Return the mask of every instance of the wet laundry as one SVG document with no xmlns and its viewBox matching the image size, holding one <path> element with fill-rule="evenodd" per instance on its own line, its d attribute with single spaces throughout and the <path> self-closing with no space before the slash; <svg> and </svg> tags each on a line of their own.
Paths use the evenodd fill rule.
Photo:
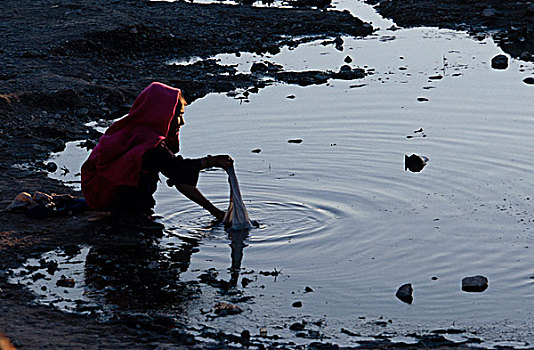
<svg viewBox="0 0 534 350">
<path fill-rule="evenodd" d="M 252 229 L 254 223 L 249 219 L 247 211 L 242 199 L 235 171 L 233 166 L 230 166 L 227 170 L 230 187 L 230 199 L 229 206 L 223 219 L 223 222 L 228 229 L 235 231 Z"/>
</svg>

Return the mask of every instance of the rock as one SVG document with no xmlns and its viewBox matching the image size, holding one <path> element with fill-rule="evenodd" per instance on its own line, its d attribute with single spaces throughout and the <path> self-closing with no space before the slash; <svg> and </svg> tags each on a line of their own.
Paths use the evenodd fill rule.
<svg viewBox="0 0 534 350">
<path fill-rule="evenodd" d="M 233 315 L 238 314 L 242 312 L 242 310 L 239 306 L 232 304 L 224 302 L 220 302 L 215 305 L 215 309 L 214 312 L 220 316 Z"/>
<path fill-rule="evenodd" d="M 286 142 L 290 143 L 301 143 L 304 141 L 301 139 L 291 139 Z"/>
<path fill-rule="evenodd" d="M 77 112 L 78 115 L 82 115 L 83 116 L 88 114 L 89 112 L 88 108 L 87 108 L 83 107 L 85 108 L 80 108 Z"/>
<path fill-rule="evenodd" d="M 290 330 L 295 331 L 301 331 L 305 329 L 305 323 L 303 322 L 295 322 L 290 326 Z"/>
<path fill-rule="evenodd" d="M 56 286 L 61 287 L 69 288 L 73 288 L 75 285 L 75 280 L 72 278 L 68 278 L 64 275 L 63 274 L 57 282 L 56 281 Z"/>
<path fill-rule="evenodd" d="M 257 62 L 253 63 L 250 69 L 251 72 L 254 73 L 267 73 L 268 69 L 268 66 L 265 64 L 260 62 Z"/>
<path fill-rule="evenodd" d="M 289 95 L 285 97 L 288 99 L 294 99 L 297 97 L 294 95 Z"/>
<path fill-rule="evenodd" d="M 396 293 L 396 297 L 402 301 L 409 304 L 412 304 L 413 300 L 413 290 L 412 285 L 408 283 L 409 284 L 405 284 L 398 288 L 397 292 Z"/>
<path fill-rule="evenodd" d="M 299 308 L 303 306 L 303 305 L 301 301 L 295 301 L 297 302 L 293 302 L 292 306 L 296 308 Z"/>
<path fill-rule="evenodd" d="M 476 276 L 465 277 L 462 281 L 462 290 L 466 292 L 481 292 L 485 291 L 488 287 L 488 280 L 485 276 L 478 275 Z"/>
<path fill-rule="evenodd" d="M 343 65 L 338 72 L 332 72 L 331 75 L 332 78 L 337 79 L 347 80 L 360 79 L 365 77 L 365 72 L 363 69 L 359 68 L 352 68 L 348 65 Z"/>
<path fill-rule="evenodd" d="M 58 167 L 56 163 L 52 162 L 49 162 L 45 164 L 45 170 L 51 173 L 57 171 Z"/>
<path fill-rule="evenodd" d="M 260 335 L 260 336 L 265 337 L 268 335 L 268 331 L 266 327 L 262 327 L 262 329 L 261 327 L 259 331 Z"/>
<path fill-rule="evenodd" d="M 502 54 L 501 54 L 494 56 L 491 61 L 491 67 L 494 69 L 498 69 L 500 70 L 508 68 L 508 57 Z"/>
<path fill-rule="evenodd" d="M 335 48 L 339 51 L 343 51 L 343 47 L 344 41 L 341 37 L 336 37 L 336 38 L 333 42 L 335 46 Z"/>
<path fill-rule="evenodd" d="M 305 288 L 305 293 L 307 293 L 314 292 L 314 291 L 311 287 L 307 286 Z"/>
<path fill-rule="evenodd" d="M 250 152 L 255 153 L 260 153 L 261 151 L 261 149 L 257 148 L 259 149 L 254 149 Z"/>
<path fill-rule="evenodd" d="M 352 58 L 350 56 L 346 56 L 344 60 L 345 63 L 349 63 L 353 62 Z"/>
<path fill-rule="evenodd" d="M 248 344 L 250 341 L 251 334 L 250 333 L 248 330 L 243 330 L 241 333 L 241 340 L 242 344 Z"/>
<path fill-rule="evenodd" d="M 405 155 L 405 171 L 409 170 L 413 172 L 420 172 L 426 165 L 429 159 L 427 157 L 421 156 L 414 154 L 410 156 Z"/>
<path fill-rule="evenodd" d="M 531 3 L 528 7 L 528 12 L 533 13 L 534 13 L 534 3 Z"/>
<path fill-rule="evenodd" d="M 243 277 L 241 283 L 243 288 L 246 288 L 252 281 L 252 280 L 246 277 Z"/>
<path fill-rule="evenodd" d="M 528 77 L 526 78 L 522 81 L 526 84 L 533 85 L 534 83 L 534 77 Z"/>
<path fill-rule="evenodd" d="M 428 98 L 424 97 L 418 97 L 417 100 L 419 102 L 428 102 L 429 100 Z"/>
</svg>

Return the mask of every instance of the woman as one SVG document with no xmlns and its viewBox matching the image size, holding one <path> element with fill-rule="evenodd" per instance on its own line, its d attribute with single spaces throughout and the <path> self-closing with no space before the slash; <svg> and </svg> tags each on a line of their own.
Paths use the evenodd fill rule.
<svg viewBox="0 0 534 350">
<path fill-rule="evenodd" d="M 218 167 L 226 169 L 234 163 L 229 155 L 208 156 L 198 159 L 186 159 L 175 155 L 179 150 L 179 129 L 184 124 L 183 115 L 186 103 L 179 89 L 155 82 L 149 85 L 136 99 L 128 114 L 109 127 L 82 167 L 82 191 L 89 207 L 95 210 L 109 211 L 121 217 L 132 217 L 150 219 L 155 202 L 152 196 L 156 190 L 160 172 L 167 177 L 169 186 L 174 186 L 183 194 L 207 210 L 218 220 L 222 220 L 225 213 L 214 206 L 196 187 L 200 170 L 212 167 Z"/>
</svg>

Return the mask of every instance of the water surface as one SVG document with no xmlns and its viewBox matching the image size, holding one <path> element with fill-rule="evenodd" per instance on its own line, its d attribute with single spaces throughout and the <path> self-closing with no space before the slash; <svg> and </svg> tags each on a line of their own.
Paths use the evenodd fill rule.
<svg viewBox="0 0 534 350">
<path fill-rule="evenodd" d="M 382 29 L 366 39 L 344 38 L 343 52 L 319 41 L 292 49 L 284 48 L 280 54 L 260 57 L 252 54 L 217 56 L 223 64 L 236 64 L 245 72 L 253 62 L 266 60 L 283 65 L 285 70 L 338 69 L 350 55 L 352 67 L 366 67 L 375 73 L 361 80 L 331 81 L 324 85 L 303 88 L 279 83 L 245 97 L 240 90 L 236 98 L 214 93 L 187 107 L 186 124 L 181 133 L 181 155 L 194 158 L 210 154 L 229 154 L 234 157 L 241 190 L 251 218 L 262 224 L 245 236 L 229 236 L 220 225 L 213 226 L 209 214 L 164 185 L 157 191 L 157 211 L 168 229 L 160 244 L 163 251 L 194 240 L 199 248 L 191 257 L 189 269 L 180 275 L 182 281 L 196 280 L 206 269 L 215 268 L 222 279 L 231 280 L 232 257 L 241 261 L 238 279 L 253 278 L 243 293 L 254 297 L 241 314 L 209 321 L 211 327 L 231 332 L 247 329 L 257 333 L 260 328 L 298 342 L 306 342 L 284 326 L 298 320 L 325 321 L 318 330 L 333 342 L 350 345 L 361 338 L 339 333 L 342 327 L 366 337 L 385 332 L 399 336 L 441 328 L 464 328 L 486 341 L 485 345 L 506 344 L 517 346 L 534 341 L 533 270 L 534 228 L 532 180 L 534 140 L 533 87 L 522 83 L 523 78 L 534 74 L 534 65 L 512 59 L 506 71 L 491 70 L 489 62 L 500 51 L 489 38 L 479 42 L 462 33 L 434 28 L 387 30 L 392 23 L 376 16 L 369 7 L 358 2 L 352 11 L 365 7 L 366 19 Z M 224 171 L 202 172 L 198 187 L 221 208 L 227 207 L 229 186 Z M 203 295 L 187 307 L 191 327 L 206 323 L 205 310 L 213 309 L 215 302 L 229 299 L 212 287 L 203 286 Z M 489 287 L 484 293 L 467 293 L 460 291 L 463 277 L 480 274 L 489 278 Z M 414 153 L 431 159 L 421 173 L 404 171 L 404 156 Z M 409 306 L 394 297 L 398 286 L 412 282 L 415 302 Z M 258 275 L 258 271 L 282 271 L 277 277 Z M 292 307 L 293 301 L 302 301 L 302 308 Z M 287 143 L 292 139 L 303 139 L 302 144 Z M 337 6 L 345 8 L 355 4 L 340 2 Z M 315 290 L 305 294 L 306 285 Z M 385 326 L 375 321 L 390 320 Z"/>
</svg>

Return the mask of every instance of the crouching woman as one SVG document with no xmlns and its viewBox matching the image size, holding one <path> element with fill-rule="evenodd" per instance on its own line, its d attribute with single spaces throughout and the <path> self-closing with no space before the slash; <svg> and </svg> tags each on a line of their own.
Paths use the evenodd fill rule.
<svg viewBox="0 0 534 350">
<path fill-rule="evenodd" d="M 234 163 L 229 155 L 209 156 L 197 159 L 186 159 L 176 154 L 179 150 L 179 130 L 184 123 L 183 114 L 187 104 L 179 89 L 159 83 L 152 83 L 137 97 L 128 114 L 109 127 L 82 167 L 82 191 L 89 207 L 94 210 L 109 211 L 120 217 L 135 217 L 150 221 L 155 203 L 153 195 L 157 188 L 160 172 L 168 179 L 167 184 L 175 187 L 185 196 L 210 212 L 216 219 L 221 220 L 224 216 L 224 212 L 213 205 L 196 187 L 200 170 L 212 167 L 218 167 L 226 169 Z"/>
</svg>

